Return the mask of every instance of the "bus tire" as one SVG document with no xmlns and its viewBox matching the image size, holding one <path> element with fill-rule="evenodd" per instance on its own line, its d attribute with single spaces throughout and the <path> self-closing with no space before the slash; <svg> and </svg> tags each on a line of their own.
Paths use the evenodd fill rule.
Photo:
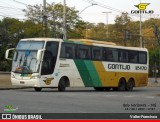
<svg viewBox="0 0 160 122">
<path fill-rule="evenodd" d="M 65 78 L 61 78 L 58 85 L 58 91 L 61 91 L 62 92 L 66 90 L 67 84 L 67 80 L 66 82 Z"/>
<path fill-rule="evenodd" d="M 134 80 L 133 79 L 129 79 L 128 83 L 126 85 L 126 91 L 133 91 L 134 84 Z"/>
<path fill-rule="evenodd" d="M 40 87 L 34 87 L 34 88 L 36 92 L 39 92 L 43 89 Z"/>
<path fill-rule="evenodd" d="M 126 83 L 124 78 L 121 78 L 119 81 L 118 87 L 118 91 L 125 91 L 126 89 Z"/>
</svg>

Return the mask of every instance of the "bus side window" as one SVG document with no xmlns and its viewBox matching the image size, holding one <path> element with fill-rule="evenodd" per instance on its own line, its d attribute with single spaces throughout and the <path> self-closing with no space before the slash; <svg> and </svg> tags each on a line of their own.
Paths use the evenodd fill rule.
<svg viewBox="0 0 160 122">
<path fill-rule="evenodd" d="M 143 52 L 139 52 L 139 63 L 142 64 L 146 64 L 147 62 L 147 53 Z"/>
<path fill-rule="evenodd" d="M 61 51 L 60 56 L 60 58 L 66 58 L 70 59 L 75 57 L 75 46 L 72 44 L 66 43 L 62 43 Z"/>
<path fill-rule="evenodd" d="M 129 51 L 128 57 L 129 63 L 138 63 L 138 52 L 134 51 Z"/>
<path fill-rule="evenodd" d="M 112 51 L 113 59 L 114 62 L 118 62 L 118 50 L 117 49 L 113 49 Z"/>
<path fill-rule="evenodd" d="M 102 58 L 102 52 L 101 48 L 97 47 L 93 47 L 92 50 L 92 59 L 95 60 L 101 60 Z"/>
<path fill-rule="evenodd" d="M 79 45 L 78 50 L 78 58 L 81 59 L 87 59 L 87 60 L 91 59 L 91 50 L 89 46 Z"/>
<path fill-rule="evenodd" d="M 112 49 L 108 48 L 106 49 L 106 53 L 105 57 L 106 61 L 113 61 L 113 54 Z"/>
<path fill-rule="evenodd" d="M 109 61 L 113 61 L 113 55 L 111 50 L 110 50 L 108 51 L 107 52 L 107 60 Z"/>
<path fill-rule="evenodd" d="M 128 61 L 128 52 L 125 50 L 119 50 L 119 60 L 120 62 L 124 62 L 127 63 Z"/>
<path fill-rule="evenodd" d="M 74 58 L 73 51 L 73 47 L 67 46 L 66 46 L 65 51 L 65 57 L 68 58 Z"/>
</svg>

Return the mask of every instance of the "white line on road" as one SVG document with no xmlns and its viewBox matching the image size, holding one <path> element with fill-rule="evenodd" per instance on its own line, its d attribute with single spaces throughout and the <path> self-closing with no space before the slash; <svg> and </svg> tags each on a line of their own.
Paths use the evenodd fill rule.
<svg viewBox="0 0 160 122">
<path fill-rule="evenodd" d="M 136 96 L 134 96 L 125 96 L 123 97 L 132 98 Z"/>
<path fill-rule="evenodd" d="M 104 95 L 107 97 L 114 97 L 119 95 Z"/>
<path fill-rule="evenodd" d="M 153 99 L 155 97 L 153 96 L 147 96 L 144 98 L 148 98 Z"/>
</svg>

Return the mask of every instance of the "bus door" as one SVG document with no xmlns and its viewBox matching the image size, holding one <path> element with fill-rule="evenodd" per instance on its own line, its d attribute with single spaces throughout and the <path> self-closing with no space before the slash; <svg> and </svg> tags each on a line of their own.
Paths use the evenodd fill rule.
<svg viewBox="0 0 160 122">
<path fill-rule="evenodd" d="M 55 81 L 55 78 L 53 73 L 55 68 L 57 58 L 58 50 L 59 42 L 54 42 L 50 41 L 46 43 L 46 49 L 45 49 L 42 63 L 41 72 L 42 83 L 41 81 L 42 84 L 40 85 L 51 85 L 54 78 Z"/>
</svg>

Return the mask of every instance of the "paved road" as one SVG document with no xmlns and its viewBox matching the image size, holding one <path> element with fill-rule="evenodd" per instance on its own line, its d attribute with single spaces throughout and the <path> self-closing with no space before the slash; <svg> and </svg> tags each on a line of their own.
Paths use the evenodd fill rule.
<svg viewBox="0 0 160 122">
<path fill-rule="evenodd" d="M 15 107 L 16 109 L 15 113 L 71 113 L 160 113 L 160 87 L 145 87 L 141 88 L 135 88 L 133 92 L 117 92 L 119 91 L 99 92 L 95 91 L 91 88 L 68 88 L 66 92 L 58 92 L 57 89 L 43 89 L 42 92 L 35 92 L 33 88 L 26 89 L 4 90 L 0 90 L 0 112 L 3 113 L 6 105 L 12 105 L 14 109 Z"/>
</svg>

